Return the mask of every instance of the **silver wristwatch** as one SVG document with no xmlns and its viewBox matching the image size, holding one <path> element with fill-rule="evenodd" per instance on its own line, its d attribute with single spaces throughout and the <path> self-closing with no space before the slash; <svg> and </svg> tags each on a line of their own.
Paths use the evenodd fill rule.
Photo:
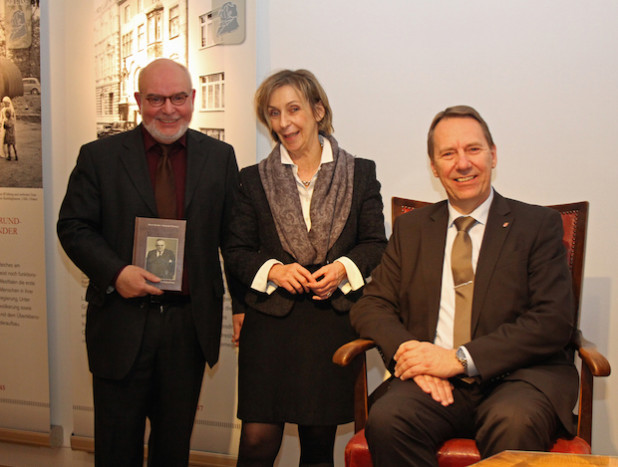
<svg viewBox="0 0 618 467">
<path fill-rule="evenodd" d="M 457 350 L 456 353 L 456 357 L 459 362 L 460 362 L 464 369 L 464 372 L 467 376 L 468 368 L 468 364 L 466 354 L 463 349 L 464 348 L 460 346 Z"/>
</svg>

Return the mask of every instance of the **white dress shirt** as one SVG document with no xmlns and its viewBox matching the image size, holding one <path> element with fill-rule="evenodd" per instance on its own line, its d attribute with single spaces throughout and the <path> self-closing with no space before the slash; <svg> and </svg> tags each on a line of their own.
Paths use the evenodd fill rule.
<svg viewBox="0 0 618 467">
<path fill-rule="evenodd" d="M 281 163 L 283 164 L 292 165 L 294 175 L 300 199 L 303 217 L 308 231 L 310 231 L 311 227 L 310 209 L 312 196 L 316 181 L 322 164 L 334 161 L 331 143 L 329 140 L 320 136 L 320 142 L 322 146 L 322 150 L 320 166 L 312 178 L 308 187 L 305 186 L 298 175 L 298 167 L 292 160 L 288 152 L 283 145 L 280 145 Z M 347 276 L 338 286 L 344 294 L 357 290 L 364 285 L 364 280 L 360 271 L 353 261 L 344 256 L 337 259 L 345 268 Z M 275 259 L 270 259 L 263 264 L 256 274 L 250 287 L 260 292 L 270 294 L 276 290 L 277 285 L 268 280 L 268 274 L 273 265 L 282 263 Z"/>
<path fill-rule="evenodd" d="M 451 265 L 451 255 L 453 243 L 457 233 L 457 229 L 453 221 L 463 215 L 454 209 L 449 202 L 448 206 L 449 216 L 444 257 L 441 294 L 440 308 L 436 333 L 434 344 L 449 349 L 453 348 L 454 317 L 455 309 L 455 290 Z M 477 221 L 468 231 L 472 244 L 472 265 L 475 272 L 487 220 L 494 193 L 492 188 L 490 195 L 483 203 L 468 215 Z M 478 373 L 473 361 L 466 348 L 462 346 L 467 358 L 468 365 L 467 372 L 468 376 L 476 376 Z"/>
</svg>

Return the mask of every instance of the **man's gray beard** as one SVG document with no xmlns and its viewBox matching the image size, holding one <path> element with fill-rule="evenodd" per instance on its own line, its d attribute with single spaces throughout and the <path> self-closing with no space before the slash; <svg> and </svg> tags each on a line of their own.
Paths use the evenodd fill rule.
<svg viewBox="0 0 618 467">
<path fill-rule="evenodd" d="M 188 128 L 188 123 L 183 123 L 180 129 L 173 135 L 169 136 L 163 134 L 156 129 L 155 120 L 153 120 L 152 123 L 148 124 L 143 123 L 145 128 L 156 141 L 163 144 L 172 144 L 185 134 Z"/>
</svg>

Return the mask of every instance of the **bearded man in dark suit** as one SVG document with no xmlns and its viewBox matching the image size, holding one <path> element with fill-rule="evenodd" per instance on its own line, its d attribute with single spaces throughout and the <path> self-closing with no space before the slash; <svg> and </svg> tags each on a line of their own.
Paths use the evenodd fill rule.
<svg viewBox="0 0 618 467">
<path fill-rule="evenodd" d="M 72 261 L 88 276 L 86 338 L 89 366 L 92 373 L 95 414 L 95 458 L 97 466 L 142 466 L 145 422 L 148 417 L 151 426 L 148 455 L 150 466 L 188 465 L 189 445 L 205 363 L 212 366 L 218 361 L 224 288 L 218 250 L 224 241 L 232 205 L 237 191 L 237 167 L 233 147 L 189 128 L 195 95 L 188 69 L 168 59 L 158 59 L 143 68 L 139 76 L 139 91 L 135 95 L 143 123 L 133 130 L 86 144 L 82 147 L 61 208 L 57 228 L 61 244 Z M 155 274 L 131 264 L 135 217 L 186 219 L 184 270 L 181 293 L 164 292 L 151 284 L 160 281 Z M 158 195 L 167 188 L 168 197 Z"/>
<path fill-rule="evenodd" d="M 386 393 L 372 406 L 365 432 L 375 466 L 437 465 L 436 450 L 445 440 L 458 436 L 475 439 L 483 458 L 507 449 L 538 451 L 548 450 L 560 431 L 573 432 L 572 410 L 576 401 L 578 385 L 572 352 L 567 346 L 574 331 L 574 304 L 562 236 L 562 221 L 557 211 L 504 198 L 491 187 L 491 173 L 497 162 L 496 148 L 486 123 L 473 108 L 457 105 L 437 114 L 429 130 L 428 147 L 432 171 L 445 188 L 448 200 L 400 216 L 382 260 L 365 289 L 364 296 L 351 310 L 352 324 L 361 336 L 374 339 L 394 376 Z M 451 265 L 458 260 L 453 246 L 457 232 L 455 218 L 471 215 L 470 241 L 473 278 L 456 286 Z M 473 294 L 464 343 L 456 343 L 456 288 L 470 284 Z"/>
</svg>

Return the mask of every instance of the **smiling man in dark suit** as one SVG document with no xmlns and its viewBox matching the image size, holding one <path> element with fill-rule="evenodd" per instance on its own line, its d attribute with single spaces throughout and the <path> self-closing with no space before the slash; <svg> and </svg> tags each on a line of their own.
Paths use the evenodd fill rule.
<svg viewBox="0 0 618 467">
<path fill-rule="evenodd" d="M 428 147 L 432 171 L 444 187 L 449 199 L 399 217 L 382 260 L 365 289 L 363 298 L 351 309 L 351 322 L 361 336 L 374 339 L 394 377 L 385 395 L 372 406 L 365 432 L 375 466 L 437 465 L 436 450 L 446 440 L 457 436 L 475 439 L 483 458 L 506 449 L 548 450 L 559 431 L 573 432 L 572 414 L 578 386 L 572 351 L 566 348 L 574 331 L 574 308 L 568 267 L 562 242 L 562 223 L 557 211 L 504 198 L 491 187 L 491 173 L 497 162 L 497 152 L 487 124 L 473 108 L 457 105 L 437 114 L 429 130 Z M 459 248 L 453 248 L 459 235 L 456 218 L 470 215 L 467 264 L 472 267 L 471 277 L 459 283 L 456 270 L 460 260 Z M 461 325 L 460 289 L 469 287 L 467 320 Z"/>
<path fill-rule="evenodd" d="M 143 121 L 136 129 L 87 144 L 82 147 L 61 208 L 57 228 L 61 244 L 72 261 L 89 277 L 86 339 L 90 369 L 92 373 L 95 414 L 95 458 L 97 466 L 142 466 L 145 420 L 150 419 L 149 466 L 179 466 L 188 464 L 189 444 L 205 363 L 213 366 L 218 360 L 224 289 L 218 250 L 224 241 L 232 204 L 237 191 L 237 167 L 233 147 L 187 128 L 192 117 L 195 94 L 188 69 L 168 59 L 158 59 L 146 66 L 139 75 L 139 91 L 135 95 Z M 135 217 L 187 219 L 182 293 L 163 292 L 149 282 L 159 282 L 157 275 L 131 264 Z"/>
</svg>

